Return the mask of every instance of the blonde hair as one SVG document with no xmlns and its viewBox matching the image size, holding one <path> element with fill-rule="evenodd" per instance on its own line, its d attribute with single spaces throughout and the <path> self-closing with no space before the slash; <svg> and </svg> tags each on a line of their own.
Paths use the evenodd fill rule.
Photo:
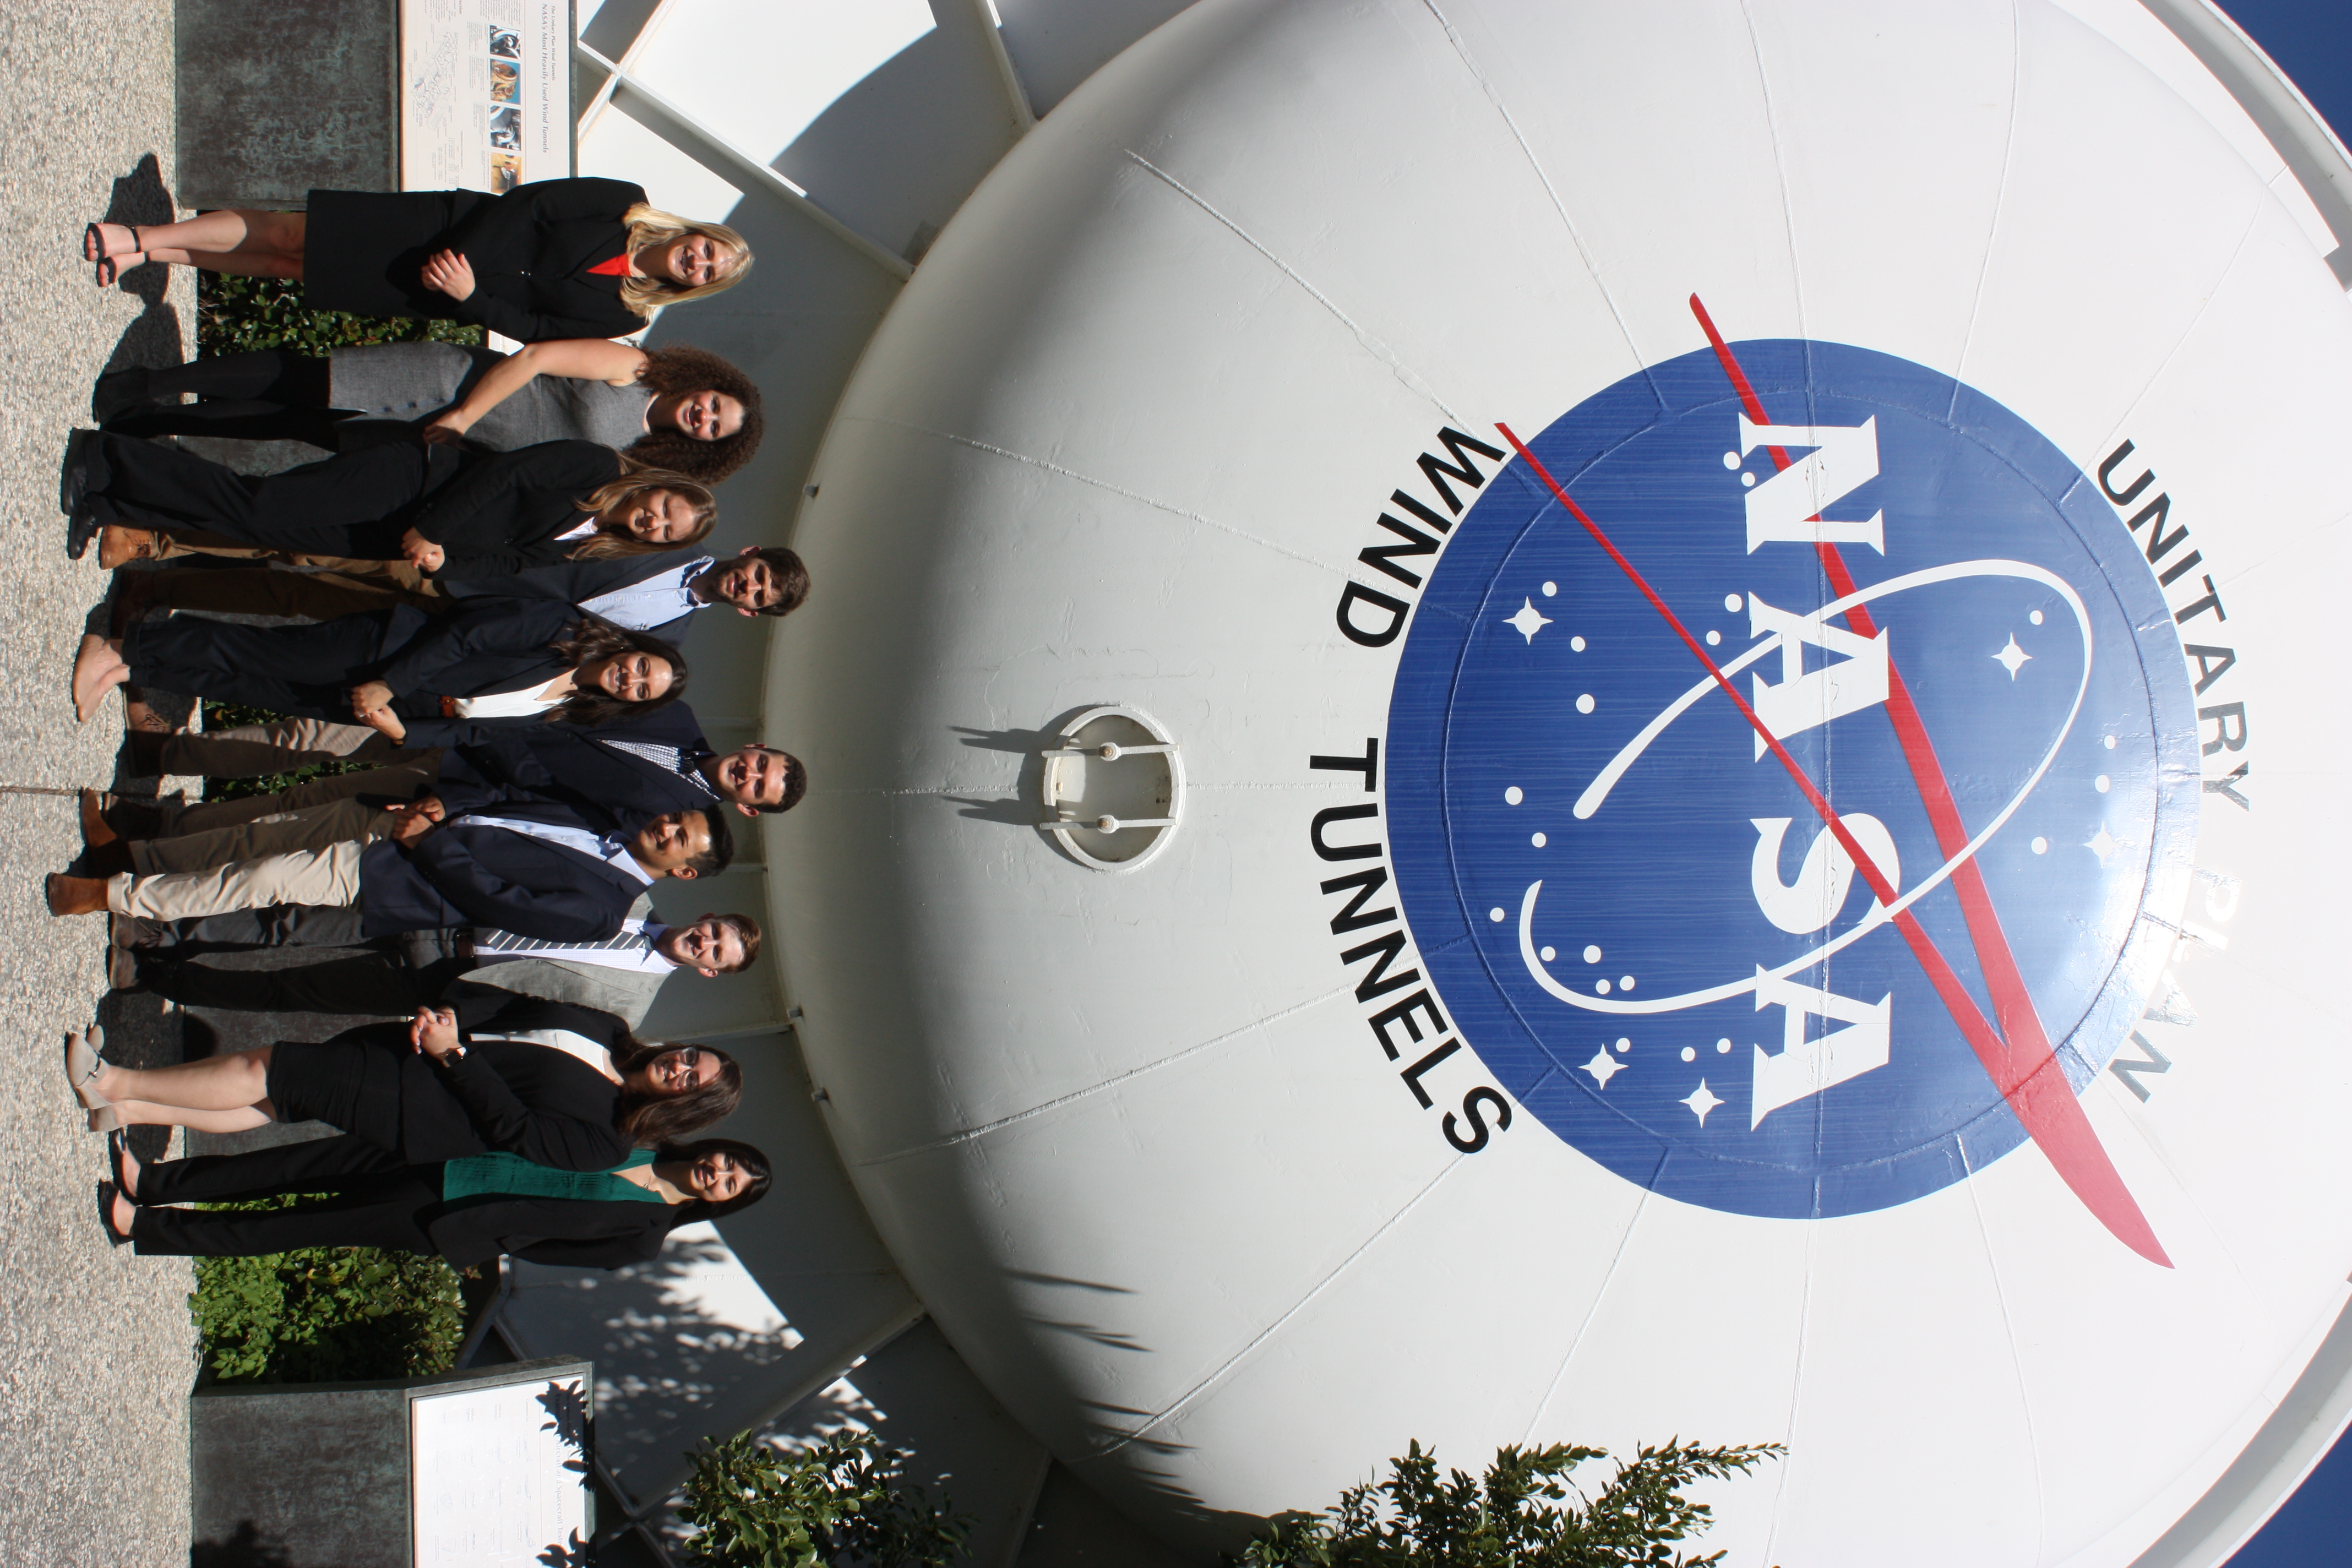
<svg viewBox="0 0 2352 1568">
<path fill-rule="evenodd" d="M 596 515 L 596 533 L 570 552 L 567 560 L 597 560 L 656 553 L 686 548 L 708 537 L 715 524 L 718 508 L 715 497 L 705 485 L 677 473 L 656 468 L 640 468 L 624 458 L 623 476 L 574 500 L 575 506 Z M 641 540 L 614 526 L 608 513 L 614 513 L 647 491 L 665 489 L 683 496 L 696 511 L 696 526 L 688 537 L 663 544 Z"/>
<path fill-rule="evenodd" d="M 736 258 L 721 278 L 703 286 L 688 288 L 657 277 L 631 277 L 625 279 L 619 293 L 624 305 L 638 316 L 650 318 L 656 309 L 709 297 L 733 286 L 748 274 L 753 258 L 748 244 L 738 232 L 724 225 L 690 221 L 642 202 L 631 205 L 621 216 L 626 229 L 625 252 L 633 258 L 643 248 L 660 248 L 689 235 L 702 235 Z"/>
</svg>

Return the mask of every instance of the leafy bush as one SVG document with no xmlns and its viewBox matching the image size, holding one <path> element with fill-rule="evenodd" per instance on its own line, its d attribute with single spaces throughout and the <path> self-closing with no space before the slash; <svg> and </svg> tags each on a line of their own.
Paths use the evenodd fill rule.
<svg viewBox="0 0 2352 1568">
<path fill-rule="evenodd" d="M 443 1259 L 368 1248 L 319 1247 L 250 1258 L 199 1258 L 194 1264 L 196 1288 L 189 1299 L 203 1368 L 212 1381 L 226 1383 L 285 1383 L 378 1380 L 449 1371 L 465 1334 L 467 1316 L 463 1278 Z M 282 1199 L 205 1206 L 229 1209 L 270 1208 L 297 1200 Z"/>
<path fill-rule="evenodd" d="M 373 763 L 335 760 L 276 773 L 248 777 L 218 777 L 206 780 L 204 800 L 219 801 L 276 794 L 317 778 L 365 770 Z M 274 721 L 283 716 L 264 710 L 206 700 L 203 703 L 203 730 L 208 733 L 236 727 Z"/>
<path fill-rule="evenodd" d="M 289 279 L 244 278 L 203 271 L 198 283 L 198 354 L 221 355 L 260 349 L 287 349 L 320 357 L 338 348 L 381 342 L 431 341 L 480 346 L 484 341 L 481 328 L 443 321 L 367 317 L 309 308 L 301 284 Z"/>
<path fill-rule="evenodd" d="M 1676 1441 L 1641 1448 L 1634 1462 L 1618 1461 L 1615 1476 L 1596 1494 L 1560 1507 L 1572 1489 L 1561 1478 L 1585 1460 L 1608 1458 L 1603 1449 L 1559 1445 L 1529 1450 L 1503 1447 L 1481 1482 L 1456 1468 L 1441 1480 L 1434 1457 L 1412 1442 L 1407 1457 L 1392 1459 L 1390 1479 L 1348 1488 L 1338 1505 L 1321 1514 L 1293 1512 L 1277 1515 L 1238 1557 L 1225 1558 L 1238 1568 L 1693 1568 L 1721 1560 L 1722 1552 L 1697 1558 L 1671 1552 L 1668 1544 L 1702 1531 L 1712 1523 L 1709 1507 L 1685 1500 L 1679 1489 L 1697 1480 L 1727 1478 L 1785 1452 L 1780 1445 L 1705 1447 Z"/>
<path fill-rule="evenodd" d="M 971 1530 L 969 1516 L 949 1514 L 950 1499 L 934 1505 L 922 1488 L 904 1481 L 904 1453 L 888 1447 L 871 1433 L 849 1431 L 835 1435 L 803 1454 L 789 1455 L 744 1434 L 723 1443 L 710 1440 L 696 1454 L 679 1517 L 699 1531 L 686 1545 L 691 1560 L 706 1568 L 813 1568 L 846 1560 L 883 1568 L 941 1568 L 960 1551 Z"/>
</svg>

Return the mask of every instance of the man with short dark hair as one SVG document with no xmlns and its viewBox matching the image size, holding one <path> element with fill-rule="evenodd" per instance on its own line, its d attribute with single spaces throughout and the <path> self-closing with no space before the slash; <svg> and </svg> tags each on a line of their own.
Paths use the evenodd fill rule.
<svg viewBox="0 0 2352 1568">
<path fill-rule="evenodd" d="M 731 836 L 721 813 L 709 809 L 665 813 L 629 834 L 599 830 L 575 808 L 551 800 L 508 800 L 474 811 L 453 811 L 428 795 L 400 809 L 394 835 L 368 845 L 348 840 L 321 848 L 268 855 L 208 870 L 143 876 L 125 872 L 105 879 L 49 876 L 47 899 L 52 915 L 107 912 L 154 921 L 255 913 L 258 944 L 287 941 L 351 942 L 406 931 L 478 923 L 536 938 L 599 941 L 617 934 L 634 900 L 656 879 L 714 875 L 732 859 Z"/>
</svg>

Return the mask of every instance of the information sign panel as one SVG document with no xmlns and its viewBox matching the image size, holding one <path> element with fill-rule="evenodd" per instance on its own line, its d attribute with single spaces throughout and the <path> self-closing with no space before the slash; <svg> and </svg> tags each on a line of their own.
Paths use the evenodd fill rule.
<svg viewBox="0 0 2352 1568">
<path fill-rule="evenodd" d="M 572 173 L 573 138 L 570 106 L 571 0 L 401 0 L 401 187 L 409 190 L 469 188 L 501 194 L 521 182 L 567 177 Z"/>
</svg>

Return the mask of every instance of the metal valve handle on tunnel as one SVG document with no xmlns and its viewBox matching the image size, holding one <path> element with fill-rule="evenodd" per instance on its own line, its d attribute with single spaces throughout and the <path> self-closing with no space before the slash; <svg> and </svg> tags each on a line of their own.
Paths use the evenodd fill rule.
<svg viewBox="0 0 2352 1568">
<path fill-rule="evenodd" d="M 1064 723 L 1058 735 L 1059 746 L 1042 751 L 1041 803 L 1048 816 L 1037 826 L 1077 863 L 1102 871 L 1133 871 L 1155 856 L 1179 824 L 1182 786 L 1180 747 L 1150 716 L 1123 704 L 1088 708 Z"/>
</svg>

